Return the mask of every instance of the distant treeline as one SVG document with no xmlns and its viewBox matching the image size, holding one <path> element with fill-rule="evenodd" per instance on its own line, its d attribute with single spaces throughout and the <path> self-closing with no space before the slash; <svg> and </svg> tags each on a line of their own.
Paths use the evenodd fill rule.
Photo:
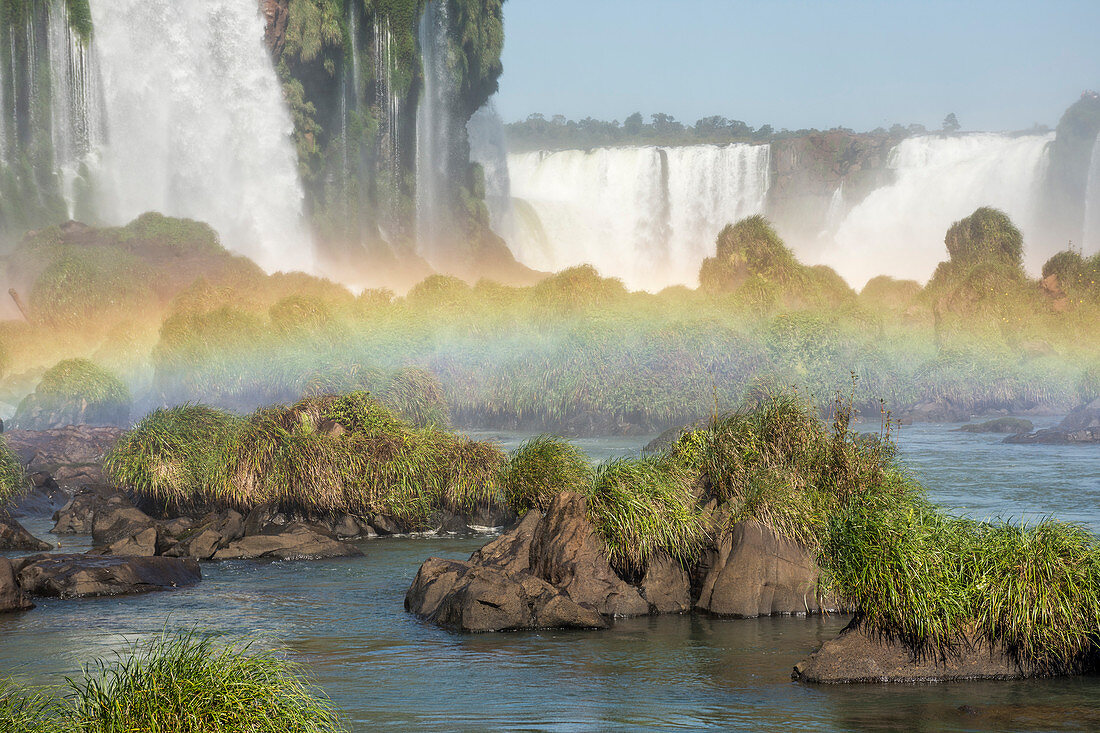
<svg viewBox="0 0 1100 733">
<path fill-rule="evenodd" d="M 590 117 L 577 121 L 558 115 L 532 114 L 522 121 L 506 124 L 509 149 L 518 151 L 541 149 L 584 149 L 622 145 L 669 145 L 748 143 L 764 143 L 825 132 L 856 133 L 852 129 L 840 127 L 822 131 L 815 128 L 792 130 L 785 129 L 776 130 L 768 123 L 755 128 L 743 121 L 719 116 L 701 118 L 692 125 L 684 123 L 665 113 L 652 114 L 647 122 L 639 111 L 623 120 L 602 121 Z M 926 134 L 930 132 L 923 124 L 894 124 L 888 129 L 880 126 L 867 134 L 902 138 Z M 959 124 L 950 114 L 938 132 L 952 133 L 959 131 Z"/>
</svg>

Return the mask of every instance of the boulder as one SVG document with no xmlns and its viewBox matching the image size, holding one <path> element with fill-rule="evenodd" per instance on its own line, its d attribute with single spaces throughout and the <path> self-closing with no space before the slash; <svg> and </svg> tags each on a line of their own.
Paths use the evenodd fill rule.
<svg viewBox="0 0 1100 733">
<path fill-rule="evenodd" d="M 12 517 L 5 512 L 0 511 L 0 550 L 43 552 L 51 549 L 51 545 L 36 538 Z"/>
<path fill-rule="evenodd" d="M 9 559 L 0 557 L 0 613 L 28 610 L 34 608 L 34 604 L 26 596 L 17 582 L 12 563 Z"/>
<path fill-rule="evenodd" d="M 213 560 L 248 559 L 277 559 L 284 560 L 313 559 L 360 556 L 362 554 L 356 547 L 343 543 L 324 533 L 323 528 L 298 522 L 294 522 L 284 527 L 272 527 L 260 534 L 247 535 L 216 551 L 213 556 Z"/>
<path fill-rule="evenodd" d="M 156 522 L 141 510 L 135 507 L 120 493 L 95 507 L 92 525 L 92 539 L 98 545 L 110 545 L 134 536 L 148 529 L 156 527 Z"/>
<path fill-rule="evenodd" d="M 478 632 L 544 628 L 604 628 L 607 624 L 598 612 L 580 605 L 546 582 L 527 573 L 515 573 L 487 565 L 476 566 L 471 563 L 430 558 L 421 567 L 405 598 L 405 609 L 443 626 L 471 632 Z"/>
<path fill-rule="evenodd" d="M 32 595 L 64 598 L 131 594 L 193 585 L 201 580 L 201 572 L 197 563 L 191 560 L 159 557 L 119 557 L 82 554 L 33 555 L 16 561 L 18 583 L 24 591 Z"/>
<path fill-rule="evenodd" d="M 649 605 L 636 588 L 627 583 L 610 567 L 605 544 L 586 517 L 586 505 L 584 497 L 572 492 L 563 492 L 554 498 L 532 536 L 530 552 L 531 573 L 566 593 L 574 601 L 609 616 L 630 616 L 645 615 L 650 612 Z"/>
<path fill-rule="evenodd" d="M 40 431 L 12 430 L 4 433 L 4 438 L 32 473 L 40 471 L 46 472 L 64 488 L 75 488 L 83 483 L 104 483 L 102 463 L 105 454 L 117 441 L 124 431 L 115 427 L 97 427 L 78 425 Z"/>
<path fill-rule="evenodd" d="M 96 553 L 119 556 L 148 557 L 156 556 L 163 545 L 160 538 L 159 528 L 153 524 L 139 529 L 133 534 L 119 539 Z"/>
<path fill-rule="evenodd" d="M 180 532 L 172 532 L 166 528 L 175 543 L 166 549 L 164 555 L 172 557 L 187 557 L 197 560 L 211 560 L 217 551 L 226 547 L 232 542 L 243 537 L 245 518 L 240 513 L 230 509 L 212 513 Z"/>
<path fill-rule="evenodd" d="M 897 640 L 870 633 L 854 621 L 837 638 L 827 642 L 816 652 L 795 666 L 792 676 L 796 680 L 815 683 L 842 683 L 935 682 L 992 679 L 1017 679 L 1034 676 L 1021 667 L 1000 647 L 992 648 L 987 642 L 964 639 L 947 652 L 917 651 Z"/>
<path fill-rule="evenodd" d="M 374 515 L 369 520 L 369 526 L 375 531 L 377 535 L 384 536 L 404 533 L 405 529 L 400 526 L 393 518 L 382 515 Z"/>
<path fill-rule="evenodd" d="M 648 604 L 650 612 L 654 614 L 685 613 L 692 609 L 689 574 L 680 564 L 665 554 L 661 553 L 652 558 L 639 587 L 643 597 Z"/>
<path fill-rule="evenodd" d="M 1004 442 L 1015 444 L 1100 444 L 1100 398 L 1073 410 L 1056 426 L 1048 429 L 1008 436 Z"/>
<path fill-rule="evenodd" d="M 715 615 L 749 618 L 761 616 L 811 613 L 823 611 L 823 605 L 818 591 L 819 571 L 807 549 L 795 542 L 778 536 L 765 525 L 755 522 L 740 522 L 732 525 L 720 536 L 717 547 L 707 552 L 701 564 L 703 579 L 696 607 Z"/>
<path fill-rule="evenodd" d="M 114 506 L 124 505 L 129 503 L 121 493 L 102 485 L 83 486 L 66 505 L 56 512 L 53 517 L 55 523 L 52 532 L 56 534 L 92 534 L 96 513 L 105 507 L 112 498 L 119 497 Z"/>
<path fill-rule="evenodd" d="M 506 527 L 512 524 L 517 520 L 518 516 L 510 507 L 499 505 L 481 506 L 474 510 L 465 520 L 469 527 L 475 529 Z"/>
<path fill-rule="evenodd" d="M 955 429 L 961 432 L 1007 434 L 1012 435 L 1034 431 L 1034 424 L 1029 420 L 1021 418 L 1007 417 L 1000 417 L 980 423 L 965 425 Z"/>
<path fill-rule="evenodd" d="M 65 490 L 60 488 L 48 473 L 38 471 L 28 475 L 31 487 L 28 492 L 14 501 L 8 509 L 13 517 L 38 517 L 51 516 L 72 498 Z"/>
<path fill-rule="evenodd" d="M 489 566 L 509 572 L 516 573 L 528 571 L 530 565 L 531 545 L 535 530 L 542 518 L 542 514 L 536 510 L 529 510 L 520 522 L 494 540 L 473 553 L 470 558 L 471 564 Z"/>
</svg>

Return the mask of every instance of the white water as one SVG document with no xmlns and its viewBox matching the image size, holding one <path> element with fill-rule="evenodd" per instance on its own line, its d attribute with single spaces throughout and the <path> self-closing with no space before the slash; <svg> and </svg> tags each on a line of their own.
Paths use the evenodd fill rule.
<svg viewBox="0 0 1100 733">
<path fill-rule="evenodd" d="M 314 251 L 302 218 L 303 192 L 298 177 L 291 122 L 275 72 L 263 43 L 264 24 L 257 3 L 239 0 L 91 0 L 95 30 L 94 45 L 101 74 L 107 135 L 96 177 L 99 216 L 112 223 L 123 223 L 148 210 L 207 221 L 220 233 L 223 244 L 255 260 L 265 271 L 313 269 Z"/>
<path fill-rule="evenodd" d="M 1085 252 L 1091 254 L 1100 252 L 1100 135 L 1098 135 L 1093 147 L 1092 151 L 1085 196 L 1083 246 Z"/>
<path fill-rule="evenodd" d="M 1013 137 L 989 133 L 952 137 L 928 136 L 906 139 L 891 154 L 889 165 L 895 172 L 895 182 L 872 192 L 849 212 L 835 234 L 833 246 L 827 249 L 819 260 L 834 267 L 849 283 L 858 288 L 874 275 L 885 274 L 901 278 L 928 280 L 938 263 L 948 258 L 944 238 L 952 223 L 971 214 L 978 207 L 991 206 L 1004 210 L 1025 235 L 1025 264 L 1036 273 L 1052 252 L 1044 252 L 1034 244 L 1038 230 L 1038 205 L 1047 162 L 1047 148 L 1054 135 Z"/>
<path fill-rule="evenodd" d="M 740 145 L 719 146 L 703 145 L 673 148 L 636 147 L 514 154 L 507 158 L 512 196 L 518 201 L 515 231 L 503 233 L 519 261 L 538 270 L 556 270 L 580 264 L 591 264 L 606 276 L 621 277 L 629 287 L 656 290 L 672 284 L 696 285 L 699 267 L 704 257 L 712 255 L 717 235 L 725 225 L 764 210 L 769 183 L 769 147 Z"/>
<path fill-rule="evenodd" d="M 441 250 L 450 236 L 447 230 L 450 218 L 447 211 L 447 194 L 451 179 L 450 154 L 453 137 L 451 118 L 454 76 L 448 65 L 448 3 L 444 0 L 429 0 L 422 13 L 419 29 L 419 40 L 424 78 L 424 87 L 417 113 L 416 166 L 417 196 L 417 239 L 419 252 L 431 262 L 438 262 Z"/>
</svg>

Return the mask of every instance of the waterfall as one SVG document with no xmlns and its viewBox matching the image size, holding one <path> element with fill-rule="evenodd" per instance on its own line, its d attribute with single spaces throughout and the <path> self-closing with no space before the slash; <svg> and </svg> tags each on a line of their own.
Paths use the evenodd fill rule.
<svg viewBox="0 0 1100 733">
<path fill-rule="evenodd" d="M 1051 253 L 1034 246 L 1033 235 L 1038 234 L 1038 201 L 1047 162 L 1047 149 L 1054 135 L 1013 136 L 985 133 L 946 137 L 934 135 L 906 139 L 892 151 L 888 164 L 894 174 L 894 183 L 875 190 L 849 212 L 834 236 L 834 244 L 823 253 L 822 262 L 832 266 L 854 286 L 861 287 L 870 277 L 880 274 L 924 280 L 930 277 L 937 264 L 947 258 L 944 236 L 951 224 L 985 205 L 1003 209 L 1024 234 L 1026 265 L 1036 272 Z"/>
<path fill-rule="evenodd" d="M 1099 133 L 1093 146 L 1085 193 L 1084 224 L 1082 248 L 1088 254 L 1100 253 L 1100 135 Z"/>
<path fill-rule="evenodd" d="M 507 147 L 504 124 L 491 100 L 473 115 L 467 125 L 471 161 L 480 165 L 484 173 L 485 189 L 485 200 L 490 212 L 490 224 L 493 231 L 507 240 L 515 236 L 515 213 L 511 197 L 511 186 L 508 165 Z"/>
<path fill-rule="evenodd" d="M 451 184 L 450 158 L 454 137 L 452 126 L 452 109 L 455 91 L 449 63 L 448 16 L 448 2 L 444 0 L 429 0 L 423 11 L 419 28 L 419 40 L 424 77 L 424 88 L 417 115 L 416 166 L 417 196 L 417 239 L 419 251 L 431 261 L 438 258 L 448 236 L 448 191 Z"/>
<path fill-rule="evenodd" d="M 303 219 L 303 196 L 292 139 L 292 122 L 263 40 L 264 25 L 257 3 L 238 0 L 90 0 L 95 32 L 93 43 L 101 76 L 107 135 L 95 174 L 98 211 L 103 219 L 119 224 L 149 210 L 207 221 L 220 233 L 224 245 L 252 258 L 266 270 L 312 269 L 314 252 Z"/>
<path fill-rule="evenodd" d="M 513 196 L 517 203 L 515 232 L 507 239 L 516 257 L 526 265 L 539 270 L 556 270 L 583 263 L 592 264 L 605 275 L 620 277 L 631 287 L 656 290 L 671 284 L 697 285 L 698 270 L 704 257 L 712 255 L 717 235 L 725 225 L 764 210 L 769 185 L 770 147 L 739 144 L 723 146 L 705 145 L 669 148 L 647 147 L 606 148 L 589 151 L 534 152 L 509 155 L 508 167 Z"/>
<path fill-rule="evenodd" d="M 54 154 L 54 165 L 59 174 L 62 194 L 67 206 L 69 217 L 89 218 L 94 216 L 90 199 L 92 181 L 88 180 L 89 171 L 98 167 L 98 155 L 104 142 L 104 125 L 99 74 L 96 58 L 86 43 L 73 32 L 68 22 L 65 0 L 54 0 L 49 7 L 48 24 L 51 77 L 51 137 Z"/>
</svg>

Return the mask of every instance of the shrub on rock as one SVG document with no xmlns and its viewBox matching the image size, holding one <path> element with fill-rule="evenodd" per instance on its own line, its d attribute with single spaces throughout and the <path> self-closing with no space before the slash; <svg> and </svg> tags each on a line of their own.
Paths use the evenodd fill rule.
<svg viewBox="0 0 1100 733">
<path fill-rule="evenodd" d="M 128 388 L 116 375 L 86 359 L 68 359 L 57 364 L 45 372 L 34 393 L 26 397 L 20 404 L 13 420 L 13 426 L 20 429 L 41 430 L 72 425 L 125 425 L 129 422 L 131 399 Z"/>
</svg>

